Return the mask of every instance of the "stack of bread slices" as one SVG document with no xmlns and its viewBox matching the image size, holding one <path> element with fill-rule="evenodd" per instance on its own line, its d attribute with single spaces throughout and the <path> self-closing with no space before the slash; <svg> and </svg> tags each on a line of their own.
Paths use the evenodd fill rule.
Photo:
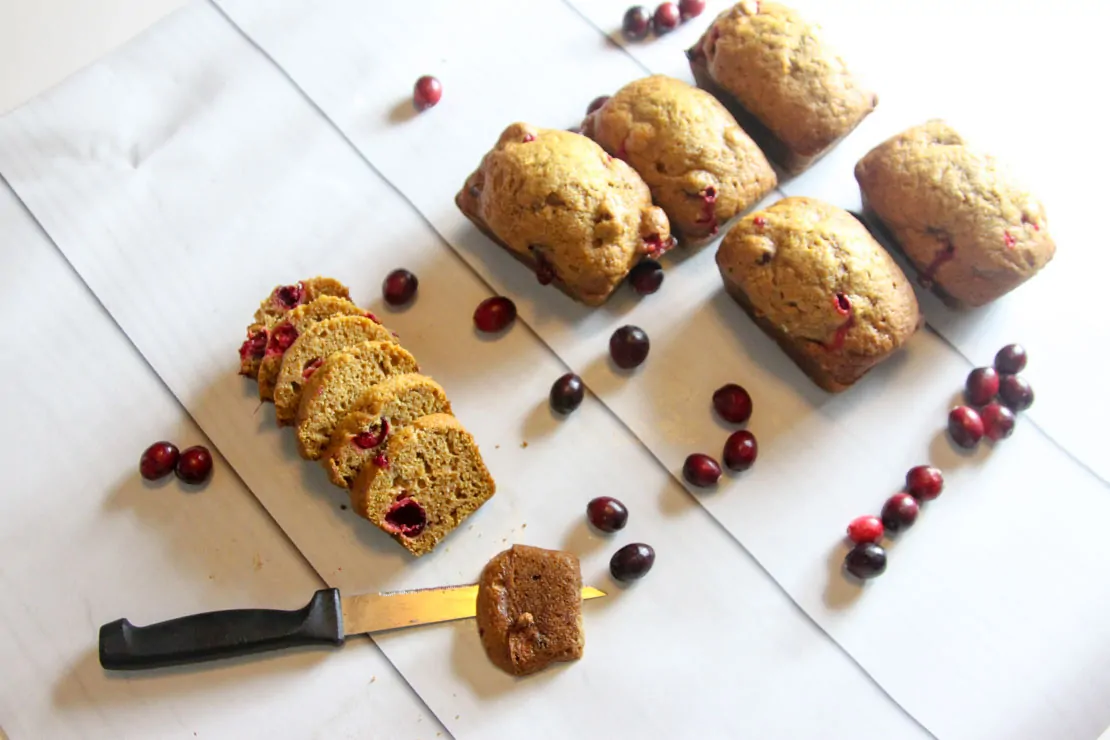
<svg viewBox="0 0 1110 740">
<path fill-rule="evenodd" d="M 240 374 L 257 380 L 260 399 L 274 403 L 278 425 L 295 427 L 298 451 L 304 459 L 320 461 L 332 483 L 349 490 L 352 508 L 418 556 L 431 551 L 442 539 L 495 493 L 495 486 L 472 436 L 457 421 L 442 387 L 431 378 L 420 373 L 418 362 L 374 315 L 351 302 L 348 288 L 332 278 L 317 277 L 275 288 L 257 310 L 240 350 Z"/>
</svg>

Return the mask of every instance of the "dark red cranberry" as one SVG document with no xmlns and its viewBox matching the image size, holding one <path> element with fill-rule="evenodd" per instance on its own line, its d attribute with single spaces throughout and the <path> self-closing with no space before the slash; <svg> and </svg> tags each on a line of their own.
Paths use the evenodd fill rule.
<svg viewBox="0 0 1110 740">
<path fill-rule="evenodd" d="M 648 295 L 657 292 L 663 282 L 664 274 L 662 267 L 657 261 L 650 259 L 644 259 L 633 268 L 629 275 L 629 281 L 635 291 L 640 295 Z"/>
<path fill-rule="evenodd" d="M 720 477 L 722 472 L 719 463 L 711 457 L 701 453 L 693 453 L 686 458 L 683 468 L 683 477 L 691 484 L 698 487 L 709 487 L 715 485 Z"/>
<path fill-rule="evenodd" d="M 906 491 L 919 501 L 933 500 L 939 496 L 943 489 L 944 481 L 942 472 L 937 467 L 926 465 L 920 465 L 912 468 L 906 473 Z"/>
<path fill-rule="evenodd" d="M 844 563 L 846 569 L 849 573 L 857 578 L 866 579 L 877 577 L 885 571 L 887 562 L 886 551 L 878 544 L 865 542 L 854 546 L 850 552 L 846 555 Z"/>
<path fill-rule="evenodd" d="M 653 29 L 657 35 L 663 35 L 675 30 L 678 26 L 681 19 L 679 8 L 674 2 L 664 2 L 659 5 L 655 11 L 652 20 Z"/>
<path fill-rule="evenodd" d="M 1010 344 L 999 350 L 994 359 L 994 367 L 998 372 L 1006 374 L 1016 374 L 1021 372 L 1025 368 L 1027 361 L 1027 355 L 1024 347 L 1018 344 Z"/>
<path fill-rule="evenodd" d="M 397 269 L 388 274 L 382 285 L 383 297 L 387 304 L 394 306 L 401 306 L 410 302 L 416 294 L 418 286 L 418 279 L 413 273 L 405 269 Z"/>
<path fill-rule="evenodd" d="M 390 425 L 388 419 L 382 419 L 380 424 L 356 435 L 352 439 L 352 443 L 361 449 L 366 450 L 372 449 L 381 445 L 390 433 Z"/>
<path fill-rule="evenodd" d="M 686 21 L 700 15 L 704 10 L 706 6 L 706 0 L 680 0 L 679 4 L 679 9 L 682 20 Z"/>
<path fill-rule="evenodd" d="M 915 522 L 919 512 L 919 503 L 913 496 L 907 493 L 899 493 L 892 496 L 884 505 L 881 511 L 881 520 L 886 530 L 891 533 L 896 533 L 908 528 Z"/>
<path fill-rule="evenodd" d="M 631 41 L 638 41 L 644 39 L 648 35 L 651 24 L 651 16 L 648 10 L 643 6 L 633 6 L 627 10 L 623 18 L 622 27 L 622 31 L 625 38 Z"/>
<path fill-rule="evenodd" d="M 998 373 L 993 367 L 980 367 L 971 371 L 967 377 L 965 389 L 965 396 L 969 404 L 977 406 L 983 406 L 992 401 L 998 393 L 1000 378 Z"/>
<path fill-rule="evenodd" d="M 984 433 L 984 426 L 980 415 L 973 409 L 967 406 L 958 406 L 951 411 L 948 418 L 948 432 L 953 441 L 959 446 L 967 449 L 974 448 L 980 441 Z"/>
<path fill-rule="evenodd" d="M 878 542 L 882 538 L 884 531 L 884 525 L 878 517 L 871 515 L 866 515 L 855 518 L 847 527 L 847 534 L 850 540 L 855 544 L 866 543 L 873 543 Z"/>
<path fill-rule="evenodd" d="M 269 336 L 268 332 L 265 328 L 257 330 L 250 334 L 241 346 L 239 352 L 241 359 L 245 361 L 247 358 L 258 359 L 262 358 L 264 355 Z"/>
<path fill-rule="evenodd" d="M 999 403 L 995 402 L 988 405 L 981 410 L 980 414 L 984 427 L 986 436 L 996 442 L 1011 436 L 1015 425 L 1016 417 L 1014 411 Z"/>
<path fill-rule="evenodd" d="M 437 78 L 426 75 L 419 78 L 414 85 L 413 98 L 413 104 L 418 111 L 423 111 L 437 104 L 441 100 L 443 89 L 441 83 Z"/>
<path fill-rule="evenodd" d="M 410 538 L 415 537 L 422 533 L 427 523 L 427 515 L 422 505 L 413 499 L 406 496 L 401 497 L 390 506 L 384 518 L 385 529 L 394 534 Z"/>
<path fill-rule="evenodd" d="M 623 369 L 632 369 L 643 363 L 649 353 L 650 342 L 646 333 L 638 327 L 627 325 L 616 330 L 611 337 L 609 346 L 611 355 L 616 365 Z"/>
<path fill-rule="evenodd" d="M 587 515 L 591 524 L 601 531 L 609 533 L 615 532 L 625 527 L 628 517 L 628 511 L 622 502 L 612 497 L 602 496 L 590 501 L 587 507 Z"/>
<path fill-rule="evenodd" d="M 724 463 L 729 470 L 736 472 L 745 471 L 753 465 L 758 453 L 758 446 L 755 436 L 748 430 L 739 430 L 730 435 L 725 442 L 723 453 Z"/>
<path fill-rule="evenodd" d="M 1003 375 L 1000 384 L 999 396 L 1002 403 L 1013 411 L 1018 412 L 1024 411 L 1032 405 L 1034 401 L 1033 389 L 1028 382 L 1018 375 Z"/>
<path fill-rule="evenodd" d="M 482 301 L 475 311 L 473 319 L 476 326 L 481 332 L 491 333 L 500 331 L 506 328 L 515 320 L 517 313 L 516 307 L 512 300 L 503 296 L 495 296 Z"/>
<path fill-rule="evenodd" d="M 550 389 L 549 400 L 552 409 L 561 414 L 569 414 L 578 408 L 584 399 L 584 384 L 581 378 L 573 373 L 567 373 L 557 379 Z"/>
<path fill-rule="evenodd" d="M 373 458 L 373 464 L 377 467 L 387 469 L 390 467 L 390 460 L 384 453 L 380 453 Z"/>
<path fill-rule="evenodd" d="M 739 424 L 748 421 L 752 415 L 753 405 L 750 395 L 743 387 L 737 384 L 731 383 L 723 386 L 715 391 L 712 397 L 713 405 L 718 415 L 727 422 Z"/>
<path fill-rule="evenodd" d="M 268 354 L 282 354 L 292 345 L 299 335 L 298 330 L 291 324 L 286 322 L 275 327 L 271 333 L 268 345 L 266 350 Z"/>
<path fill-rule="evenodd" d="M 610 570 L 612 577 L 619 581 L 628 582 L 640 579 L 650 571 L 654 563 L 655 557 L 655 550 L 648 545 L 641 543 L 634 543 L 625 546 L 618 550 L 612 557 L 610 561 Z"/>
<path fill-rule="evenodd" d="M 586 111 L 587 115 L 591 114 L 600 108 L 609 100 L 610 96 L 606 95 L 603 95 L 596 98 L 592 101 L 589 104 Z"/>
<path fill-rule="evenodd" d="M 851 315 L 851 303 L 849 298 L 846 294 L 838 292 L 834 296 L 834 308 L 840 315 L 847 316 Z"/>
<path fill-rule="evenodd" d="M 273 294 L 273 301 L 282 309 L 289 310 L 301 304 L 304 297 L 304 292 L 302 284 L 298 284 L 283 286 L 276 288 Z"/>
<path fill-rule="evenodd" d="M 211 474 L 213 463 L 211 454 L 206 447 L 197 445 L 186 449 L 181 452 L 176 465 L 175 472 L 178 478 L 187 483 L 194 484 L 203 483 Z"/>
<path fill-rule="evenodd" d="M 164 477 L 174 470 L 179 458 L 179 451 L 177 447 L 168 441 L 161 441 L 153 444 L 144 451 L 140 460 L 140 473 L 144 479 L 153 481 Z"/>
</svg>

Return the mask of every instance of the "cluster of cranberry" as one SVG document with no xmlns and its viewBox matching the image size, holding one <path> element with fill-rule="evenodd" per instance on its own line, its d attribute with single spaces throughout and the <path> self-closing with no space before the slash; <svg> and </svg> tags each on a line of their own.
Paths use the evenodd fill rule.
<svg viewBox="0 0 1110 740">
<path fill-rule="evenodd" d="M 1012 434 L 1016 420 L 1016 414 L 1030 407 L 1034 399 L 1033 390 L 1029 383 L 1018 374 L 1026 367 L 1027 353 L 1021 345 L 1012 344 L 1004 347 L 996 354 L 993 367 L 982 367 L 974 369 L 968 376 L 965 388 L 965 395 L 968 405 L 959 406 L 951 410 L 948 419 L 948 432 L 953 442 L 962 448 L 973 449 L 984 436 L 996 442 L 1006 438 Z"/>
<path fill-rule="evenodd" d="M 847 536 L 854 546 L 845 557 L 844 568 L 852 575 L 861 579 L 873 578 L 885 572 L 887 561 L 886 551 L 879 543 L 885 533 L 895 534 L 911 527 L 919 515 L 920 504 L 937 498 L 943 490 L 944 482 L 942 472 L 933 466 L 919 465 L 907 472 L 905 483 L 905 490 L 889 498 L 882 508 L 880 517 L 869 515 L 857 517 L 848 525 Z"/>
<path fill-rule="evenodd" d="M 196 485 L 205 482 L 211 474 L 213 463 L 211 454 L 206 447 L 198 445 L 187 448 L 180 452 L 175 445 L 167 441 L 159 441 L 149 446 L 142 454 L 139 467 L 141 476 L 145 479 L 152 481 L 160 479 L 173 472 L 183 482 Z"/>
<path fill-rule="evenodd" d="M 629 41 L 639 41 L 645 39 L 651 31 L 660 36 L 675 30 L 681 22 L 686 21 L 699 15 L 705 10 L 706 0 L 680 0 L 677 4 L 673 2 L 662 2 L 652 15 L 645 6 L 633 6 L 626 11 L 622 24 L 622 33 Z"/>
<path fill-rule="evenodd" d="M 613 578 L 622 582 L 630 582 L 640 579 L 650 571 L 654 563 L 655 553 L 652 547 L 643 543 L 632 543 L 620 548 L 610 559 L 610 572 Z M 587 519 L 598 530 L 605 533 L 613 533 L 624 528 L 628 519 L 628 511 L 624 504 L 615 498 L 604 496 L 592 499 L 587 506 Z"/>
<path fill-rule="evenodd" d="M 753 409 L 752 397 L 741 385 L 729 383 L 716 390 L 712 398 L 713 405 L 719 417 L 731 424 L 744 424 L 750 419 Z M 734 432 L 726 439 L 723 450 L 723 459 L 726 467 L 733 472 L 743 472 L 753 465 L 758 453 L 756 437 L 748 430 L 742 429 Z M 683 475 L 686 481 L 697 487 L 710 487 L 716 484 L 722 473 L 720 464 L 712 456 L 701 453 L 692 453 L 686 459 L 683 466 Z"/>
</svg>

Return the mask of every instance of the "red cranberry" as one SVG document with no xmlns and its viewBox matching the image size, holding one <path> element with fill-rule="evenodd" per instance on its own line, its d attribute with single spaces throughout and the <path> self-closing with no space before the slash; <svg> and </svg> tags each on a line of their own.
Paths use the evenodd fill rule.
<svg viewBox="0 0 1110 740">
<path fill-rule="evenodd" d="M 423 111 L 437 104 L 441 100 L 443 89 L 441 83 L 437 78 L 426 75 L 419 78 L 414 85 L 413 100 L 415 108 L 419 111 Z"/>
<path fill-rule="evenodd" d="M 834 307 L 838 314 L 845 316 L 849 316 L 851 313 L 851 303 L 849 298 L 846 294 L 838 292 L 834 296 Z"/>
<path fill-rule="evenodd" d="M 728 437 L 724 445 L 723 456 L 726 467 L 730 470 L 736 472 L 745 471 L 753 465 L 758 453 L 758 446 L 755 436 L 748 430 L 739 430 Z"/>
<path fill-rule="evenodd" d="M 380 453 L 374 457 L 372 461 L 375 466 L 380 468 L 387 469 L 390 467 L 390 462 L 388 457 L 384 453 Z"/>
<path fill-rule="evenodd" d="M 302 284 L 298 283 L 293 285 L 282 286 L 275 289 L 272 298 L 273 302 L 283 309 L 288 310 L 300 305 L 304 297 L 304 292 Z"/>
<path fill-rule="evenodd" d="M 422 533 L 427 523 L 427 515 L 422 505 L 413 499 L 406 496 L 402 497 L 391 505 L 384 518 L 385 529 L 391 533 L 410 538 L 415 537 Z"/>
<path fill-rule="evenodd" d="M 632 369 L 643 363 L 649 353 L 650 342 L 645 332 L 638 327 L 627 325 L 616 330 L 610 338 L 610 353 L 616 365 L 623 369 Z"/>
<path fill-rule="evenodd" d="M 631 41 L 638 41 L 647 37 L 651 24 L 651 16 L 648 10 L 643 6 L 633 6 L 627 10 L 623 18 L 622 27 L 623 34 L 625 38 Z"/>
<path fill-rule="evenodd" d="M 884 505 L 881 511 L 881 520 L 886 530 L 891 533 L 896 533 L 910 527 L 915 521 L 919 512 L 919 503 L 913 496 L 907 493 L 898 493 L 891 497 Z"/>
<path fill-rule="evenodd" d="M 938 497 L 943 489 L 944 482 L 942 473 L 937 467 L 926 465 L 920 465 L 910 469 L 906 475 L 906 490 L 916 499 L 920 501 L 932 500 Z"/>
<path fill-rule="evenodd" d="M 206 447 L 197 445 L 186 449 L 182 451 L 176 465 L 175 472 L 178 478 L 187 483 L 194 484 L 203 483 L 209 476 L 212 470 L 213 462 L 211 454 Z"/>
<path fill-rule="evenodd" d="M 664 2 L 658 6 L 652 18 L 653 28 L 656 34 L 661 36 L 675 30 L 679 24 L 681 18 L 678 6 L 672 2 Z"/>
<path fill-rule="evenodd" d="M 691 484 L 698 487 L 709 487 L 716 484 L 722 472 L 719 464 L 710 456 L 700 453 L 693 453 L 686 458 L 683 468 L 684 478 Z"/>
<path fill-rule="evenodd" d="M 591 524 L 601 531 L 609 533 L 615 532 L 625 527 L 628 517 L 628 511 L 621 501 L 611 497 L 603 496 L 595 498 L 588 503 L 587 510 L 588 518 Z"/>
<path fill-rule="evenodd" d="M 948 432 L 952 439 L 958 446 L 968 449 L 975 447 L 981 439 L 984 433 L 984 426 L 980 415 L 972 408 L 965 406 L 958 406 L 951 411 L 948 418 Z"/>
<path fill-rule="evenodd" d="M 418 279 L 413 273 L 405 269 L 395 269 L 385 279 L 382 285 L 383 297 L 387 304 L 394 306 L 401 306 L 410 302 L 415 296 L 418 286 Z"/>
<path fill-rule="evenodd" d="M 596 98 L 592 101 L 589 104 L 586 111 L 587 115 L 591 114 L 600 108 L 609 100 L 610 96 L 606 95 L 603 95 Z"/>
<path fill-rule="evenodd" d="M 993 367 L 981 367 L 973 370 L 967 377 L 965 389 L 965 396 L 969 404 L 977 406 L 982 406 L 992 401 L 998 393 L 1000 380 L 998 372 Z"/>
<path fill-rule="evenodd" d="M 746 422 L 750 419 L 753 409 L 752 400 L 749 393 L 741 385 L 731 383 L 723 386 L 715 391 L 712 397 L 713 405 L 718 415 L 727 422 L 739 424 Z"/>
<path fill-rule="evenodd" d="M 612 557 L 610 561 L 610 570 L 612 577 L 619 581 L 628 582 L 640 579 L 650 571 L 654 563 L 655 557 L 655 550 L 648 545 L 641 543 L 634 543 L 625 546 L 618 550 Z"/>
<path fill-rule="evenodd" d="M 994 359 L 994 367 L 998 372 L 1008 374 L 1016 374 L 1021 372 L 1025 368 L 1027 361 L 1027 355 L 1024 347 L 1018 344 L 1010 344 L 999 350 Z"/>
<path fill-rule="evenodd" d="M 249 335 L 247 339 L 242 344 L 239 351 L 240 357 L 244 361 L 248 358 L 259 359 L 264 356 L 266 346 L 268 342 L 269 335 L 267 329 L 259 329 Z"/>
<path fill-rule="evenodd" d="M 366 431 L 359 433 L 352 438 L 352 443 L 360 449 L 367 450 L 375 448 L 382 444 L 390 432 L 390 425 L 388 419 L 383 419 L 376 429 L 372 427 Z"/>
<path fill-rule="evenodd" d="M 658 291 L 664 279 L 664 273 L 662 267 L 657 261 L 650 259 L 644 259 L 633 268 L 629 275 L 629 280 L 635 292 L 642 296 L 652 294 Z"/>
<path fill-rule="evenodd" d="M 145 480 L 157 480 L 167 475 L 174 470 L 179 458 L 179 451 L 177 447 L 168 441 L 161 441 L 153 444 L 144 451 L 140 460 L 140 473 Z"/>
<path fill-rule="evenodd" d="M 884 531 L 884 525 L 878 517 L 871 515 L 866 515 L 855 518 L 848 526 L 847 533 L 849 538 L 854 544 L 867 543 L 873 543 L 878 542 L 882 538 Z"/>
<path fill-rule="evenodd" d="M 993 441 L 999 441 L 1012 435 L 1016 419 L 1015 412 L 1003 405 L 996 402 L 988 405 L 982 409 L 980 413 L 985 430 L 985 434 Z"/>
<path fill-rule="evenodd" d="M 1015 412 L 1020 412 L 1030 407 L 1034 400 L 1033 390 L 1028 382 L 1018 375 L 1003 375 L 1000 384 L 999 396 L 1002 403 Z"/>
<path fill-rule="evenodd" d="M 561 414 L 569 414 L 578 408 L 583 401 L 585 388 L 582 379 L 574 373 L 567 373 L 557 379 L 550 389 L 549 400 L 551 408 Z"/>
<path fill-rule="evenodd" d="M 852 575 L 861 579 L 869 579 L 879 576 L 885 571 L 887 562 L 886 552 L 879 544 L 865 542 L 854 546 L 845 558 L 844 564 L 847 571 Z"/>
<path fill-rule="evenodd" d="M 517 313 L 515 305 L 509 298 L 502 296 L 495 296 L 482 301 L 475 311 L 473 319 L 478 330 L 488 333 L 498 332 L 506 328 L 515 320 Z"/>
<path fill-rule="evenodd" d="M 267 354 L 282 354 L 293 344 L 299 335 L 298 331 L 292 324 L 285 322 L 274 328 L 271 334 L 267 348 Z"/>
<path fill-rule="evenodd" d="M 706 6 L 706 0 L 680 0 L 679 4 L 679 9 L 682 20 L 685 21 L 698 16 L 703 12 Z"/>
<path fill-rule="evenodd" d="M 303 379 L 307 380 L 323 365 L 324 360 L 320 358 L 314 358 L 305 363 L 302 372 Z"/>
</svg>

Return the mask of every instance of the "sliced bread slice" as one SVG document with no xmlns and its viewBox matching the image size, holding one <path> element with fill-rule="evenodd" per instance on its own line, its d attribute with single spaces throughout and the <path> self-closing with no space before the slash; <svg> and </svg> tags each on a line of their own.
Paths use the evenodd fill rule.
<svg viewBox="0 0 1110 740">
<path fill-rule="evenodd" d="M 307 327 L 283 355 L 273 394 L 277 423 L 282 426 L 291 425 L 295 422 L 303 387 L 308 379 L 325 361 L 333 353 L 366 341 L 396 342 L 390 331 L 372 319 L 362 316 L 338 316 L 319 321 Z"/>
<path fill-rule="evenodd" d="M 355 511 L 395 538 L 401 545 L 417 556 L 428 553 L 453 530 L 496 492 L 495 483 L 483 461 L 476 442 L 455 417 L 444 413 L 419 418 L 391 436 L 386 446 L 385 458 L 362 468 L 350 490 L 351 503 Z"/>
<path fill-rule="evenodd" d="M 298 451 L 307 460 L 319 460 L 333 432 L 365 390 L 391 376 L 420 371 L 417 362 L 409 352 L 396 343 L 385 341 L 366 341 L 330 355 L 305 383 L 296 418 Z"/>
<path fill-rule="evenodd" d="M 415 419 L 437 413 L 451 413 L 451 407 L 442 387 L 431 378 L 420 374 L 404 374 L 388 378 L 363 393 L 332 434 L 321 461 L 332 483 L 348 489 L 362 467 L 384 452 L 384 445 L 391 434 L 412 423 Z"/>
</svg>

